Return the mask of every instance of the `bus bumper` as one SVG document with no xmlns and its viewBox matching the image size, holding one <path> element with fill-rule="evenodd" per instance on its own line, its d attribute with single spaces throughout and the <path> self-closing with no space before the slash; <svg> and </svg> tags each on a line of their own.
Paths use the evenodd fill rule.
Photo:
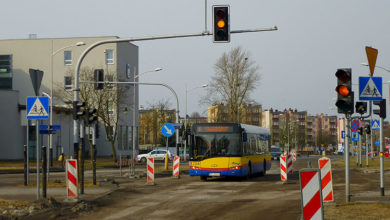
<svg viewBox="0 0 390 220">
<path fill-rule="evenodd" d="M 201 170 L 189 169 L 189 175 L 192 176 L 207 176 L 211 177 L 226 176 L 246 176 L 248 172 L 247 169 L 245 172 L 245 167 L 244 167 L 240 169 L 230 170 Z"/>
</svg>

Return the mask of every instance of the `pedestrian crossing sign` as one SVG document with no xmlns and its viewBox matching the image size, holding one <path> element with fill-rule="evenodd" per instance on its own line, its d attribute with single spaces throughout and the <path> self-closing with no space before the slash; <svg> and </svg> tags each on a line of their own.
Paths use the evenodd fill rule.
<svg viewBox="0 0 390 220">
<path fill-rule="evenodd" d="M 382 100 L 382 77 L 359 77 L 359 99 L 362 100 L 378 100 L 378 101 Z"/>
<path fill-rule="evenodd" d="M 380 130 L 380 122 L 378 120 L 375 120 L 371 121 L 371 130 Z"/>
<path fill-rule="evenodd" d="M 27 97 L 26 113 L 27 119 L 48 119 L 49 117 L 49 98 L 47 97 Z"/>
</svg>

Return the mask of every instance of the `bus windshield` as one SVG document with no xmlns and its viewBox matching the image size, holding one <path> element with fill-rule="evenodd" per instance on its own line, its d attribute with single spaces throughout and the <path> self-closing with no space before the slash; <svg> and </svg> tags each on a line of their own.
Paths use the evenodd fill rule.
<svg viewBox="0 0 390 220">
<path fill-rule="evenodd" d="M 191 156 L 193 160 L 201 160 L 207 158 L 213 157 L 234 156 L 240 156 L 241 154 L 240 137 L 240 133 L 202 133 L 195 136 L 194 141 L 194 145 L 192 148 Z"/>
</svg>

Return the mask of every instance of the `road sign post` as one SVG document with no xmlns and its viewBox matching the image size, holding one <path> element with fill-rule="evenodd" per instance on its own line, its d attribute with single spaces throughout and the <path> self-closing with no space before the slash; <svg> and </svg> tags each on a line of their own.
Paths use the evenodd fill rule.
<svg viewBox="0 0 390 220">
<path fill-rule="evenodd" d="M 168 138 L 172 136 L 175 131 L 175 127 L 170 123 L 167 123 L 162 126 L 161 131 L 164 137 L 165 135 L 166 139 L 166 149 L 165 164 L 165 168 L 167 171 L 168 167 L 168 159 L 169 161 L 168 154 L 169 151 L 168 146 Z"/>
<path fill-rule="evenodd" d="M 47 97 L 27 97 L 26 104 L 26 116 L 28 120 L 35 119 L 36 119 L 36 164 L 37 172 L 36 170 L 37 176 L 37 200 L 41 199 L 40 198 L 40 156 L 41 150 L 40 145 L 40 129 L 39 123 L 40 125 L 39 119 L 49 119 L 49 98 Z"/>
</svg>

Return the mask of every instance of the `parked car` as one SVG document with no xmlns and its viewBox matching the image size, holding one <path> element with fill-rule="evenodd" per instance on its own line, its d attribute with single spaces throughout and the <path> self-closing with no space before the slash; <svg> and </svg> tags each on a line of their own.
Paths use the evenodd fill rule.
<svg viewBox="0 0 390 220">
<path fill-rule="evenodd" d="M 160 149 L 156 149 L 146 154 L 139 154 L 137 157 L 137 161 L 140 162 L 144 163 L 146 162 L 148 157 L 152 157 L 155 159 L 153 160 L 158 160 L 163 161 L 165 158 L 166 153 L 167 155 L 167 151 L 165 150 Z M 173 156 L 169 150 L 168 151 L 168 159 L 171 160 L 173 159 Z"/>
<path fill-rule="evenodd" d="M 282 153 L 281 149 L 278 147 L 271 147 L 271 156 L 273 160 L 279 160 L 280 158 L 280 156 Z"/>
</svg>

